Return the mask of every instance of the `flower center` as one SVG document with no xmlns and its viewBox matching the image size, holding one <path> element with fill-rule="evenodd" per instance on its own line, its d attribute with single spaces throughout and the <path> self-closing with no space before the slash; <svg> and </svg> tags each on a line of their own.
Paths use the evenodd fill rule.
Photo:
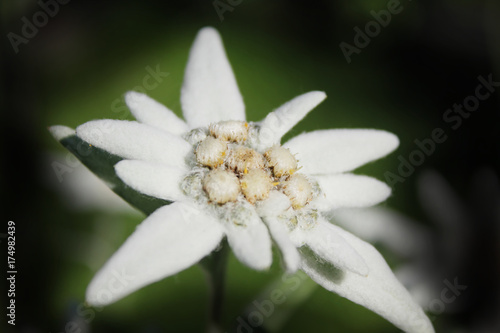
<svg viewBox="0 0 500 333">
<path fill-rule="evenodd" d="M 243 199 L 252 204 L 260 200 L 264 200 L 268 197 L 271 190 L 277 190 L 288 196 L 295 211 L 307 205 L 313 198 L 313 187 L 308 179 L 298 172 L 298 163 L 294 155 L 287 149 L 279 145 L 272 146 L 262 154 L 253 149 L 247 141 L 250 126 L 244 121 L 225 121 L 212 124 L 206 129 L 196 129 L 187 135 L 187 140 L 196 146 L 195 153 L 197 167 L 196 165 L 192 174 L 185 179 L 184 192 L 198 198 L 190 189 L 197 189 L 202 188 L 205 196 L 211 202 L 221 205 Z M 199 178 L 199 182 L 195 185 L 194 178 Z"/>
</svg>

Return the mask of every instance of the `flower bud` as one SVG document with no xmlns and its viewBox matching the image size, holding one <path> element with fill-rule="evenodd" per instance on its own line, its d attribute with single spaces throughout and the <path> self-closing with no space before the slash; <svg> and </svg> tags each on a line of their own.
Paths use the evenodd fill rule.
<svg viewBox="0 0 500 333">
<path fill-rule="evenodd" d="M 297 173 L 292 175 L 284 182 L 283 189 L 283 193 L 288 196 L 291 202 L 294 209 L 299 209 L 303 207 L 313 199 L 313 189 L 311 184 L 306 177 L 301 174 Z"/>
<path fill-rule="evenodd" d="M 240 184 L 238 179 L 235 174 L 229 171 L 224 170 L 220 169 L 210 171 L 204 178 L 203 181 L 203 188 L 211 201 L 219 204 L 223 204 L 232 201 L 236 201 L 237 198 L 240 192 Z"/>
<path fill-rule="evenodd" d="M 268 163 L 268 165 L 273 171 L 274 176 L 278 178 L 285 176 L 292 175 L 297 169 L 297 162 L 296 158 L 292 155 L 288 149 L 277 145 L 275 145 L 266 151 L 264 155 Z"/>
<path fill-rule="evenodd" d="M 212 137 L 208 137 L 201 141 L 198 145 L 195 152 L 196 156 L 197 162 L 203 165 L 208 167 L 215 168 L 220 165 L 223 164 L 227 149 L 227 143 L 221 140 Z"/>
<path fill-rule="evenodd" d="M 231 121 L 224 121 L 210 124 L 209 131 L 211 135 L 222 140 L 233 142 L 242 142 L 246 140 L 248 135 L 248 124 L 243 121 Z"/>
<path fill-rule="evenodd" d="M 240 180 L 242 192 L 250 203 L 255 203 L 256 201 L 265 199 L 269 196 L 269 192 L 273 186 L 271 177 L 269 176 L 267 172 L 261 169 L 252 169 L 248 171 L 248 173 L 243 175 Z"/>
<path fill-rule="evenodd" d="M 242 146 L 238 146 L 230 151 L 226 161 L 226 165 L 232 170 L 238 173 L 245 173 L 252 169 L 261 169 L 265 167 L 265 162 L 263 156 L 252 149 Z"/>
</svg>

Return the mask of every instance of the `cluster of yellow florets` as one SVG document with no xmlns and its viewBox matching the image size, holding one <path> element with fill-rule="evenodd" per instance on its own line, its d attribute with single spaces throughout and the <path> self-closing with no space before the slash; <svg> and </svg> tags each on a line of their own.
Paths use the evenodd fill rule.
<svg viewBox="0 0 500 333">
<path fill-rule="evenodd" d="M 298 168 L 298 164 L 294 155 L 287 149 L 278 145 L 272 147 L 262 154 L 244 145 L 248 136 L 248 123 L 241 121 L 225 121 L 209 125 L 209 135 L 198 143 L 195 152 L 197 162 L 203 166 L 211 169 L 204 177 L 202 181 L 203 189 L 211 201 L 220 204 L 236 201 L 241 192 L 247 201 L 253 204 L 257 201 L 266 199 L 273 188 L 281 191 L 289 197 L 294 209 L 301 208 L 311 201 L 313 196 L 312 186 L 305 176 L 296 172 Z"/>
</svg>

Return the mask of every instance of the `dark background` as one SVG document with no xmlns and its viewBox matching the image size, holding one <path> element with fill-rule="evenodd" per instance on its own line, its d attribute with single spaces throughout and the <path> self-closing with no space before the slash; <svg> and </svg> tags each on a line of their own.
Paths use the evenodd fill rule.
<svg viewBox="0 0 500 333">
<path fill-rule="evenodd" d="M 18 270 L 16 289 L 16 332 L 64 332 L 68 322 L 91 319 L 77 327 L 83 332 L 149 332 L 202 330 L 205 317 L 206 288 L 200 270 L 196 267 L 146 288 L 101 311 L 82 307 L 85 287 L 96 271 L 143 218 L 139 215 L 96 208 L 75 209 L 61 193 L 52 167 L 55 153 L 65 158 L 66 152 L 48 133 L 47 126 L 61 124 L 74 127 L 93 118 L 122 118 L 113 103 L 142 82 L 147 67 L 159 66 L 170 75 L 150 95 L 180 114 L 179 91 L 190 45 L 199 29 L 210 24 L 220 32 L 247 106 L 247 118 L 255 121 L 294 96 L 310 90 L 324 90 L 329 97 L 289 135 L 321 128 L 381 128 L 399 135 L 401 146 L 386 159 L 359 170 L 386 181 L 387 171 L 397 174 L 399 164 L 418 148 L 413 141 L 430 138 L 433 130 L 441 127 L 448 137 L 404 181 L 393 184 L 393 195 L 386 204 L 434 231 L 438 240 L 432 260 L 445 267 L 449 258 L 438 249 L 448 236 L 459 240 L 460 265 L 447 272 L 450 281 L 455 277 L 469 288 L 444 313 L 430 314 L 438 331 L 475 332 L 494 332 L 498 330 L 499 302 L 500 255 L 499 240 L 500 93 L 496 90 L 455 130 L 442 118 L 447 110 L 474 93 L 481 76 L 500 83 L 500 2 L 439 0 L 401 1 L 402 12 L 391 16 L 391 22 L 347 63 L 339 45 L 343 42 L 354 44 L 355 31 L 374 19 L 370 12 L 387 9 L 388 0 L 298 1 L 219 1 L 233 9 L 224 12 L 222 21 L 212 1 L 154 1 L 86 2 L 74 0 L 59 6 L 58 12 L 15 52 L 8 33 L 22 34 L 23 16 L 33 23 L 33 15 L 44 9 L 35 1 L 2 1 L 2 146 L 2 234 L 9 220 L 16 221 L 16 258 Z M 396 332 L 392 325 L 364 309 L 318 288 L 303 302 L 297 305 L 284 331 Z M 459 219 L 466 221 L 466 238 L 452 227 L 444 235 L 426 211 L 418 194 L 419 175 L 430 168 L 441 175 L 460 202 Z M 232 258 L 228 274 L 227 327 L 255 294 L 280 273 L 277 265 L 268 273 L 252 272 Z M 6 254 L 6 240 L 2 238 L 1 248 Z"/>
</svg>

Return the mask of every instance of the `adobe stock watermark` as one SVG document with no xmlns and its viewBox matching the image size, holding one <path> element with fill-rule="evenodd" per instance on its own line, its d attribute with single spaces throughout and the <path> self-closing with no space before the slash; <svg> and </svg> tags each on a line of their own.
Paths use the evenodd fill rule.
<svg viewBox="0 0 500 333">
<path fill-rule="evenodd" d="M 236 328 L 236 333 L 252 333 L 259 330 L 256 329 L 264 325 L 266 320 L 275 314 L 277 307 L 285 303 L 293 293 L 297 291 L 309 277 L 305 272 L 299 270 L 298 272 L 292 275 L 282 275 L 280 285 L 267 292 L 259 299 L 254 300 L 247 308 L 243 316 L 238 316 L 236 320 L 238 324 Z M 319 256 L 323 256 L 327 257 L 328 253 L 332 254 L 340 250 L 343 245 L 333 234 L 325 233 L 322 237 L 318 238 L 314 247 Z"/>
<path fill-rule="evenodd" d="M 445 129 L 437 127 L 430 132 L 429 136 L 420 140 L 415 138 L 414 142 L 417 147 L 409 153 L 407 157 L 400 154 L 398 157 L 399 164 L 396 172 L 386 171 L 384 175 L 386 181 L 392 188 L 398 183 L 402 183 L 414 173 L 416 168 L 424 163 L 426 159 L 432 155 L 436 150 L 437 145 L 444 143 L 448 138 Z M 442 120 L 449 125 L 449 130 L 455 131 L 460 128 L 464 120 L 470 118 L 472 114 L 478 110 L 481 103 L 489 98 L 496 90 L 500 86 L 500 82 L 494 81 L 492 73 L 485 77 L 481 75 L 476 78 L 479 82 L 474 91 L 474 93 L 468 96 L 460 103 L 454 103 L 452 107 L 445 110 L 442 116 Z"/>
<path fill-rule="evenodd" d="M 438 315 L 443 313 L 446 309 L 446 305 L 450 304 L 456 301 L 457 298 L 468 288 L 467 285 L 461 285 L 458 281 L 458 277 L 455 277 L 452 283 L 447 279 L 444 280 L 443 283 L 445 286 L 441 291 L 439 299 L 438 297 L 430 301 L 427 308 L 432 314 Z"/>
<path fill-rule="evenodd" d="M 147 92 L 154 90 L 163 82 L 165 78 L 169 76 L 169 73 L 161 71 L 160 64 L 157 64 L 154 69 L 150 66 L 146 66 L 144 70 L 148 73 L 142 78 L 142 84 L 134 87 L 130 90 L 144 94 L 147 94 Z M 119 119 L 124 120 L 129 114 L 129 110 L 125 101 L 124 95 L 119 98 L 113 100 L 110 107 L 113 113 L 119 113 Z M 129 101 L 134 104 L 139 104 L 142 97 L 137 95 L 132 97 Z"/>
<path fill-rule="evenodd" d="M 238 316 L 236 320 L 238 325 L 237 326 L 235 332 L 240 333 L 252 333 L 257 331 L 256 329 L 264 324 L 265 320 L 273 315 L 277 306 L 287 302 L 287 296 L 299 289 L 302 284 L 308 277 L 304 272 L 300 271 L 293 275 L 283 275 L 281 279 L 283 283 L 281 286 L 270 291 L 266 294 L 266 297 L 260 300 L 254 300 L 251 305 L 247 309 L 244 316 Z"/>
<path fill-rule="evenodd" d="M 111 276 L 106 285 L 101 288 L 97 294 L 96 304 L 104 304 L 110 301 L 113 296 L 120 293 L 132 283 L 135 278 L 136 277 L 123 270 L 119 272 L 115 270 L 111 272 Z M 88 325 L 96 318 L 96 311 L 101 312 L 104 307 L 98 306 L 90 306 L 86 302 L 79 304 L 76 310 L 76 314 L 79 320 L 75 319 L 67 322 L 64 326 L 64 330 L 59 333 L 83 333 L 87 330 L 81 325 L 84 323 Z"/>
<path fill-rule="evenodd" d="M 467 290 L 468 286 L 462 284 L 458 281 L 458 277 L 455 277 L 451 283 L 448 279 L 444 279 L 443 283 L 445 287 L 441 290 L 439 297 L 433 299 L 425 306 L 425 310 L 429 313 L 429 320 L 434 321 L 437 317 L 437 316 L 445 312 L 448 305 L 450 305 L 457 300 L 460 295 Z M 423 328 L 427 326 L 426 322 L 422 318 L 417 315 L 409 315 L 412 316 L 406 319 L 411 322 L 412 322 L 415 327 L 421 326 Z"/>
<path fill-rule="evenodd" d="M 159 63 L 153 68 L 149 65 L 145 67 L 146 74 L 143 78 L 141 84 L 132 88 L 133 91 L 139 92 L 144 94 L 157 88 L 170 73 L 161 71 Z M 72 153 L 68 152 L 65 158 L 64 163 L 60 161 L 52 161 L 51 166 L 54 171 L 60 184 L 64 180 L 63 175 L 67 173 L 72 173 L 75 168 L 81 165 L 81 162 Z M 111 111 L 118 114 L 118 120 L 123 120 L 127 118 L 129 114 L 129 110 L 123 96 L 112 100 L 110 107 Z M 106 127 L 102 126 L 94 131 L 92 134 L 98 137 L 111 133 L 115 128 L 111 125 Z M 78 153 L 82 156 L 87 156 L 92 152 L 81 142 L 76 148 Z M 134 95 L 128 99 L 128 103 L 139 104 L 144 97 L 140 95 Z"/>
<path fill-rule="evenodd" d="M 55 17 L 59 12 L 60 6 L 69 3 L 70 0 L 38 0 L 38 5 L 41 9 L 35 12 L 30 19 L 24 15 L 21 19 L 22 24 L 20 35 L 13 32 L 8 32 L 7 37 L 15 53 L 18 54 L 20 45 L 29 43 L 29 41 L 36 37 L 40 29 L 46 26 L 51 18 Z"/>
<path fill-rule="evenodd" d="M 348 64 L 352 62 L 352 54 L 358 54 L 369 45 L 372 39 L 376 37 L 381 33 L 382 29 L 387 27 L 390 23 L 393 16 L 401 13 L 404 9 L 399 0 L 389 0 L 386 6 L 386 8 L 379 11 L 371 10 L 370 14 L 374 19 L 369 21 L 364 25 L 363 31 L 360 27 L 356 26 L 353 29 L 355 33 L 353 40 L 353 45 L 343 41 L 339 45 L 339 46 Z"/>
<path fill-rule="evenodd" d="M 239 5 L 244 1 L 242 0 L 214 0 L 212 4 L 221 22 L 224 20 L 224 13 L 228 11 L 233 13 L 234 8 Z"/>
</svg>

